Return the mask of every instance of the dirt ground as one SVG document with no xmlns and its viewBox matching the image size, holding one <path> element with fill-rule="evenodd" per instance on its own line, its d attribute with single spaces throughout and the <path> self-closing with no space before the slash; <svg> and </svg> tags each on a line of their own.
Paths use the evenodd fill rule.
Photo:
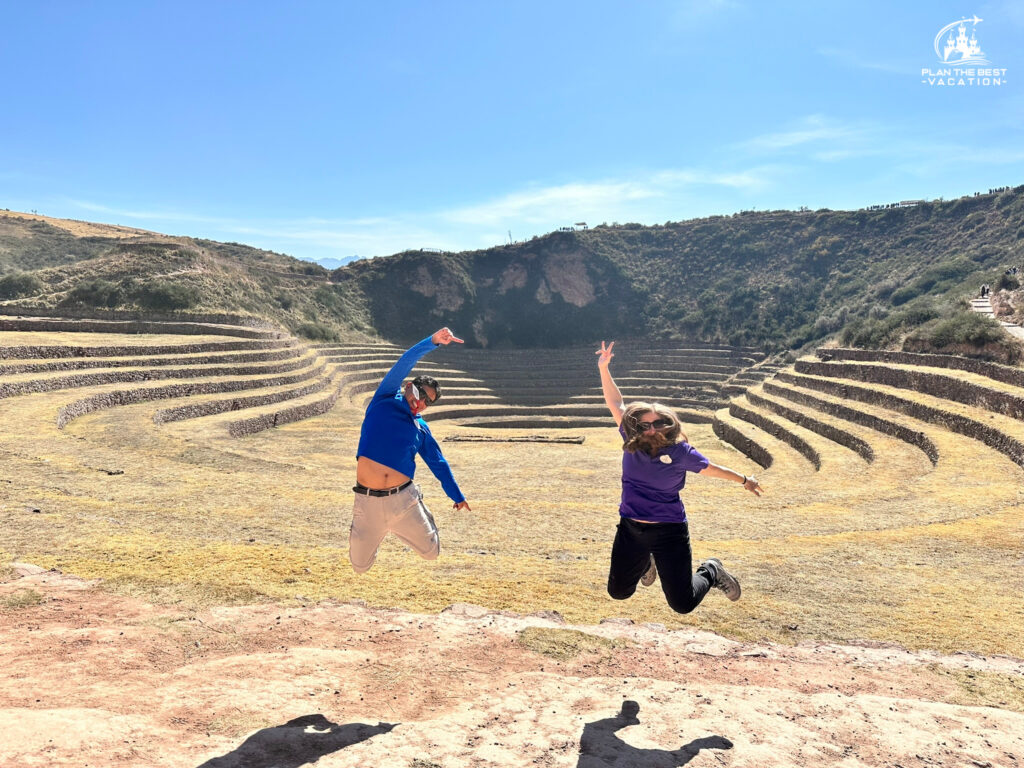
<svg viewBox="0 0 1024 768">
<path fill-rule="evenodd" d="M 276 767 L 309 765 L 426 768 L 473 766 L 806 766 L 949 766 L 1024 766 L 1024 717 L 1012 684 L 1024 677 L 1024 660 L 905 651 L 895 647 L 743 644 L 691 628 L 677 629 L 613 618 L 597 626 L 570 627 L 556 614 L 520 616 L 459 603 L 432 616 L 332 602 L 248 605 L 189 613 L 124 597 L 72 576 L 18 564 L 0 585 L 0 766 Z M 1005 706 L 977 706 L 979 692 L 998 699 L 999 684 L 1008 685 Z"/>
</svg>

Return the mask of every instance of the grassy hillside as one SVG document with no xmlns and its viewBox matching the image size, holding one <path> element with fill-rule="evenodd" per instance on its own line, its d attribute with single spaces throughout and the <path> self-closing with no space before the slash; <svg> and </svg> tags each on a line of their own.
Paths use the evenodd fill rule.
<svg viewBox="0 0 1024 768">
<path fill-rule="evenodd" d="M 771 349 L 798 348 L 838 335 L 847 343 L 869 346 L 899 346 L 912 336 L 915 349 L 947 349 L 1014 361 L 1020 353 L 993 322 L 969 313 L 966 302 L 984 282 L 996 285 L 1004 269 L 1018 262 L 1024 229 L 1024 188 L 905 208 L 839 212 L 752 212 L 655 226 L 603 225 L 587 231 L 554 233 L 528 242 L 455 255 L 412 252 L 348 266 L 332 273 L 339 284 L 356 284 L 368 298 L 373 325 L 388 337 L 414 339 L 426 316 L 447 322 L 471 334 L 475 343 L 555 346 L 603 337 L 639 335 L 756 345 Z"/>
<path fill-rule="evenodd" d="M 263 319 L 312 338 L 366 337 L 373 334 L 362 295 L 350 295 L 343 287 L 328 291 L 329 272 L 319 265 L 243 245 L 156 234 L 95 225 L 86 236 L 74 234 L 83 224 L 0 211 L 0 302 L 17 307 L 41 307 L 63 312 L 135 311 L 143 314 L 226 313 Z"/>
<path fill-rule="evenodd" d="M 771 349 L 794 349 L 838 335 L 844 343 L 866 346 L 901 346 L 909 339 L 915 349 L 953 349 L 1008 359 L 1020 354 L 1003 343 L 997 325 L 968 314 L 966 303 L 984 281 L 995 286 L 1006 267 L 1019 264 L 1024 233 L 1024 186 L 993 193 L 908 207 L 858 211 L 752 212 L 652 226 L 602 225 L 586 231 L 554 233 L 523 243 L 455 254 L 413 251 L 347 265 L 329 273 L 317 265 L 241 245 L 143 234 L 132 237 L 77 237 L 53 224 L 0 215 L 0 298 L 33 305 L 233 312 L 260 316 L 309 336 L 327 338 L 376 333 L 401 342 L 421 337 L 425 329 L 448 323 L 475 345 L 556 347 L 605 337 L 648 336 L 755 345 Z"/>
</svg>

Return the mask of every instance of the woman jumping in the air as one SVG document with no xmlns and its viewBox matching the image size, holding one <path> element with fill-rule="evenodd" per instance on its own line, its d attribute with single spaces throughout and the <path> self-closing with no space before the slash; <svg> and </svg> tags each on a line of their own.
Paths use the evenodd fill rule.
<svg viewBox="0 0 1024 768">
<path fill-rule="evenodd" d="M 698 606 L 712 586 L 721 589 L 730 600 L 739 600 L 741 586 L 717 558 L 708 558 L 693 572 L 687 520 L 679 494 L 685 484 L 687 471 L 741 483 L 745 489 L 760 497 L 763 490 L 755 478 L 712 463 L 688 443 L 677 415 L 670 409 L 658 403 L 637 402 L 626 406 L 609 370 L 614 342 L 602 342 L 597 354 L 604 399 L 623 436 L 622 493 L 620 507 L 620 520 L 612 549 L 608 591 L 613 599 L 625 599 L 634 594 L 638 581 L 648 586 L 660 575 L 664 592 L 670 607 L 678 613 L 688 613 Z"/>
</svg>

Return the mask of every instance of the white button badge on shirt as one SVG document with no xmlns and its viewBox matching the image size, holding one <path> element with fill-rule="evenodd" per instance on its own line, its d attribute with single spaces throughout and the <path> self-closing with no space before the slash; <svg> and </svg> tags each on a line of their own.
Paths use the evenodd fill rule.
<svg viewBox="0 0 1024 768">
<path fill-rule="evenodd" d="M 659 460 L 664 464 L 668 464 L 672 463 L 672 459 L 669 455 L 665 454 L 664 454 L 659 457 Z"/>
</svg>

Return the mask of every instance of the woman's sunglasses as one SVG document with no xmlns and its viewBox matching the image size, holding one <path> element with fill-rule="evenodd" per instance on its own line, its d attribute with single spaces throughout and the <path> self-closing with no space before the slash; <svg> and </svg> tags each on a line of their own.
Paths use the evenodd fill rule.
<svg viewBox="0 0 1024 768">
<path fill-rule="evenodd" d="M 672 420 L 662 419 L 658 419 L 650 422 L 637 420 L 635 423 L 639 432 L 644 432 L 651 428 L 658 430 L 670 428 L 673 424 Z"/>
</svg>

